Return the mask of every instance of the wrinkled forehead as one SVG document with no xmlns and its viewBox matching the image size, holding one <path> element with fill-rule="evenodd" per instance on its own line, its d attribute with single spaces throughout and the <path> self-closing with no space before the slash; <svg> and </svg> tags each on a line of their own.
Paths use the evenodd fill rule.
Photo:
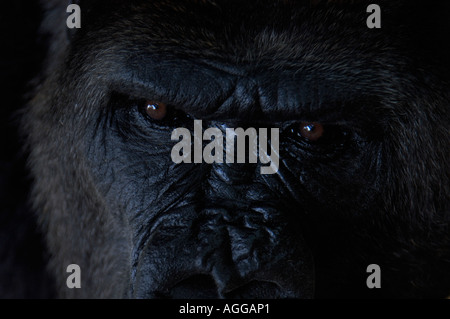
<svg viewBox="0 0 450 319">
<path fill-rule="evenodd" d="M 308 1 L 275 1 L 271 0 L 247 1 L 228 0 L 206 1 L 195 0 L 149 1 L 97 1 L 81 6 L 83 14 L 82 27 L 73 46 L 74 52 L 84 57 L 73 61 L 90 61 L 88 73 L 99 72 L 94 78 L 116 83 L 117 90 L 140 96 L 150 95 L 155 98 L 165 98 L 178 105 L 201 104 L 217 105 L 235 91 L 246 92 L 251 96 L 263 96 L 268 100 L 260 102 L 268 108 L 274 105 L 291 106 L 319 104 L 317 96 L 333 95 L 328 99 L 341 101 L 348 96 L 367 96 L 385 92 L 383 86 L 389 84 L 381 78 L 393 78 L 389 61 L 396 60 L 391 54 L 391 43 L 380 30 L 368 30 L 366 22 L 367 16 L 365 0 L 354 4 L 312 4 Z M 81 70 L 77 65 L 71 70 Z"/>
</svg>

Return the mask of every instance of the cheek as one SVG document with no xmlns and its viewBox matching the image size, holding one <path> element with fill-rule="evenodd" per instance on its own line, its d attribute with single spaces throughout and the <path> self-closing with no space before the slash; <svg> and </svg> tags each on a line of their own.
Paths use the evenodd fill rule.
<svg viewBox="0 0 450 319">
<path fill-rule="evenodd" d="M 344 214 L 350 218 L 352 214 L 358 215 L 363 213 L 363 208 L 359 207 L 354 203 L 366 203 L 373 204 L 379 188 L 380 179 L 383 175 L 376 160 L 380 160 L 381 145 L 377 144 L 369 144 L 351 146 L 331 156 L 326 156 L 313 154 L 291 143 L 283 142 L 281 151 L 283 163 L 280 167 L 280 174 L 287 176 L 285 180 L 290 182 L 284 189 L 296 189 L 300 196 L 306 203 L 307 209 L 312 211 L 319 210 L 335 214 Z"/>
<path fill-rule="evenodd" d="M 174 143 L 170 139 L 170 133 L 162 132 L 144 135 L 138 128 L 124 128 L 124 126 L 113 125 L 109 127 L 101 127 L 94 133 L 94 139 L 89 141 L 86 150 L 86 157 L 95 182 L 99 191 L 113 208 L 120 207 L 122 213 L 131 218 L 135 215 L 142 214 L 151 218 L 152 212 L 162 210 L 169 202 L 173 202 L 187 188 L 193 189 L 193 185 L 197 184 L 196 178 L 201 175 L 191 171 L 199 168 L 192 166 L 175 165 L 171 158 L 171 151 Z M 187 174 L 191 178 L 186 178 Z"/>
</svg>

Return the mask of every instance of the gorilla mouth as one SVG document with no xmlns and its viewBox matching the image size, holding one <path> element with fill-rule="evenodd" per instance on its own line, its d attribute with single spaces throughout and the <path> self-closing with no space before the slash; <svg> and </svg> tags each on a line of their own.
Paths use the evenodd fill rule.
<svg viewBox="0 0 450 319">
<path fill-rule="evenodd" d="M 314 265 L 312 256 L 300 234 L 294 230 L 288 222 L 280 217 L 276 222 L 266 220 L 260 215 L 255 215 L 251 223 L 246 219 L 241 218 L 236 211 L 231 219 L 226 214 L 227 210 L 209 209 L 196 214 L 196 219 L 186 211 L 172 213 L 174 218 L 165 219 L 152 229 L 151 236 L 145 239 L 136 265 L 131 294 L 136 298 L 193 299 L 223 298 L 230 299 L 244 298 L 261 299 L 286 298 L 309 298 L 313 296 Z M 174 223 L 184 223 L 183 219 L 190 220 L 185 227 L 175 227 Z M 244 212 L 247 216 L 252 213 Z"/>
<path fill-rule="evenodd" d="M 217 287 L 212 277 L 208 275 L 194 275 L 190 277 L 181 281 L 169 289 L 169 294 L 158 292 L 155 293 L 155 297 L 159 298 L 168 299 L 168 298 L 175 299 L 187 298 L 196 299 L 214 299 L 219 297 L 217 291 Z"/>
<path fill-rule="evenodd" d="M 221 298 L 230 299 L 248 299 L 261 298 L 265 299 L 274 298 L 283 298 L 288 296 L 277 283 L 265 281 L 258 281 L 254 280 L 235 288 L 221 292 L 219 290 L 212 276 L 208 275 L 194 275 L 177 283 L 176 285 L 169 289 L 169 293 L 155 292 L 154 297 L 162 299 L 217 299 Z"/>
</svg>

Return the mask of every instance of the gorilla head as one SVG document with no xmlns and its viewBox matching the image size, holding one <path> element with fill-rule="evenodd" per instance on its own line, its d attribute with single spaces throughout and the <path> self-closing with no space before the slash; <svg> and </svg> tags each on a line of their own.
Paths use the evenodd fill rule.
<svg viewBox="0 0 450 319">
<path fill-rule="evenodd" d="M 379 1 L 382 9 L 382 29 L 369 29 L 366 24 L 368 2 L 334 3 L 282 0 L 228 1 L 216 0 L 81 1 L 82 28 L 67 37 L 65 7 L 48 5 L 49 16 L 42 26 L 54 35 L 45 76 L 23 117 L 30 151 L 30 167 L 35 180 L 33 198 L 51 255 L 49 267 L 55 277 L 60 297 L 216 298 L 403 297 L 443 297 L 450 292 L 449 185 L 449 102 L 447 55 L 434 51 L 442 42 L 432 40 L 430 27 L 414 27 L 415 16 L 406 1 Z M 275 175 L 260 174 L 261 163 L 173 163 L 171 132 L 176 128 L 192 129 L 194 120 L 203 120 L 203 128 L 278 128 L 280 165 Z M 66 266 L 78 263 L 82 272 L 82 289 L 68 289 Z M 382 288 L 370 290 L 366 284 L 368 265 L 377 264 L 381 269 Z"/>
</svg>

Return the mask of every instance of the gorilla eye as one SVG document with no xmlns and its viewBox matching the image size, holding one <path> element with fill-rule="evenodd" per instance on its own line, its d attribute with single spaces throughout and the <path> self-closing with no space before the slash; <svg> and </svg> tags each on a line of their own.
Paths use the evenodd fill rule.
<svg viewBox="0 0 450 319">
<path fill-rule="evenodd" d="M 167 105 L 164 103 L 147 100 L 146 102 L 145 100 L 145 111 L 146 113 L 151 119 L 156 120 L 161 120 L 165 118 L 167 114 Z"/>
<path fill-rule="evenodd" d="M 173 105 L 154 100 L 148 99 L 137 99 L 129 98 L 128 103 L 134 105 L 134 109 L 138 111 L 140 115 L 144 118 L 149 126 L 147 127 L 162 129 L 167 129 L 173 127 L 180 127 L 182 126 L 188 128 L 193 122 L 191 117 L 187 114 Z"/>
<path fill-rule="evenodd" d="M 296 123 L 288 127 L 287 134 L 290 140 L 300 147 L 310 151 L 331 152 L 343 146 L 353 135 L 343 126 L 335 124 L 324 124 L 316 122 L 299 122 L 301 123 Z"/>
<path fill-rule="evenodd" d="M 299 132 L 302 137 L 312 142 L 315 142 L 324 135 L 324 127 L 323 125 L 319 123 L 309 122 L 304 122 L 300 124 L 300 127 Z"/>
</svg>

